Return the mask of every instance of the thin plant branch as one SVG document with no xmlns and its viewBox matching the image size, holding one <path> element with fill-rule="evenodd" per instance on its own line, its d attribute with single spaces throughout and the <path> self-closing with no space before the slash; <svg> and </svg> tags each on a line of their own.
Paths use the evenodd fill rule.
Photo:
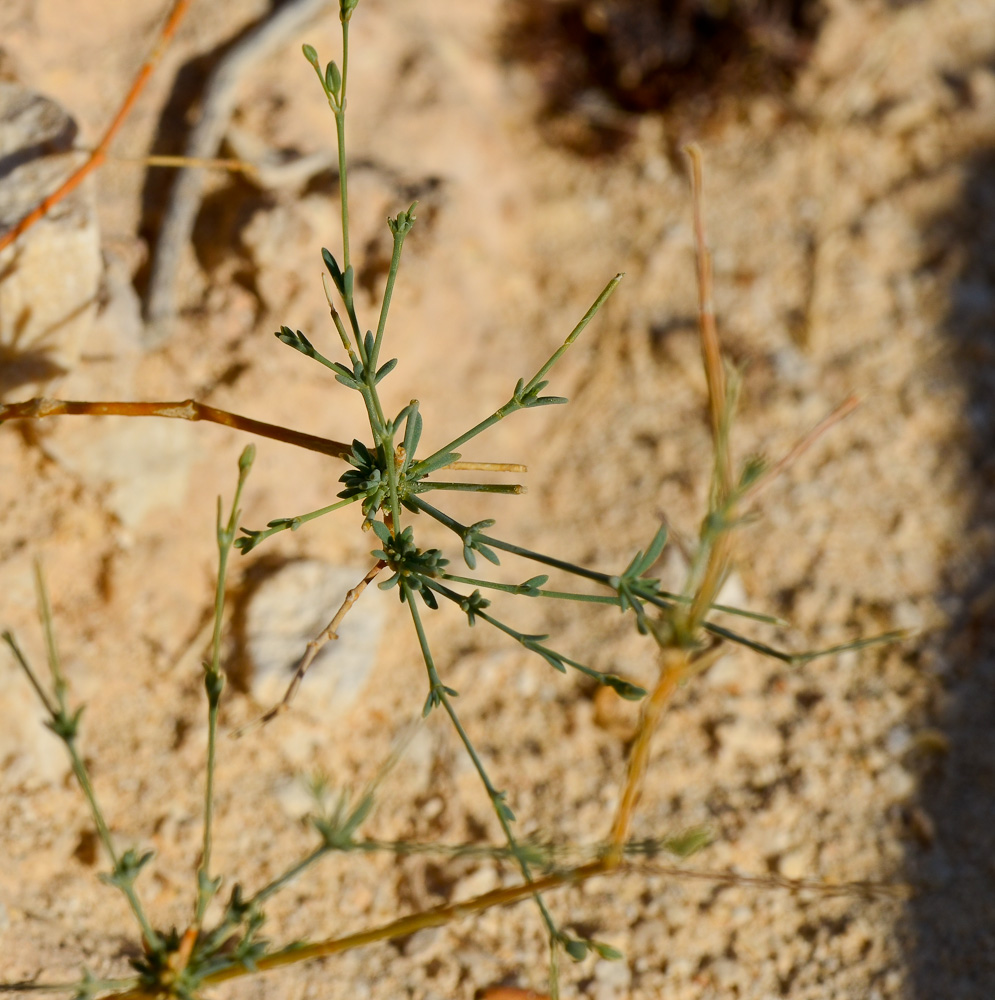
<svg viewBox="0 0 995 1000">
<path fill-rule="evenodd" d="M 348 612 L 369 585 L 387 564 L 384 560 L 378 560 L 357 585 L 347 592 L 341 604 L 330 621 L 318 635 L 307 643 L 306 650 L 282 699 L 257 719 L 233 732 L 232 737 L 240 737 L 263 726 L 289 708 L 299 689 L 307 672 L 321 649 L 330 641 L 338 639 L 337 631 Z"/>
<path fill-rule="evenodd" d="M 803 437 L 778 461 L 764 470 L 761 474 L 742 495 L 741 503 L 756 500 L 761 491 L 788 468 L 824 434 L 856 410 L 859 405 L 859 399 L 854 395 L 850 395 L 837 406 Z"/>
<path fill-rule="evenodd" d="M 704 223 L 702 154 L 699 146 L 693 143 L 685 146 L 685 152 L 690 160 L 699 304 L 699 323 L 702 353 L 709 397 L 709 408 L 713 438 L 718 448 L 727 420 L 725 409 L 727 399 L 724 368 L 717 334 L 712 281 L 712 258 L 707 242 Z M 730 459 L 726 450 L 720 459 L 723 492 L 727 493 L 731 488 L 732 478 Z"/>
<path fill-rule="evenodd" d="M 414 592 L 406 580 L 401 580 L 401 586 L 415 627 L 423 657 L 429 674 L 430 692 L 425 708 L 426 714 L 434 705 L 440 705 L 449 717 L 485 789 L 509 847 L 517 861 L 523 876 L 527 882 L 533 881 L 530 864 L 511 827 L 515 817 L 505 801 L 505 795 L 494 786 L 476 749 L 465 730 L 452 704 L 451 698 L 457 693 L 442 684 L 438 676 L 416 601 Z M 552 942 L 561 934 L 538 889 L 532 894 Z"/>
<path fill-rule="evenodd" d="M 192 400 L 161 402 L 102 402 L 68 401 L 36 396 L 26 401 L 0 405 L 0 423 L 15 419 L 38 419 L 60 415 L 156 417 L 212 422 L 337 458 L 346 459 L 351 452 L 351 446 L 344 443 L 297 431 L 239 415 Z"/>
<path fill-rule="evenodd" d="M 226 679 L 221 667 L 221 647 L 228 559 L 234 542 L 241 514 L 239 506 L 243 489 L 255 455 L 255 445 L 249 445 L 243 451 L 239 461 L 239 475 L 231 510 L 226 524 L 223 520 L 222 501 L 218 496 L 216 531 L 219 558 L 215 592 L 214 622 L 210 660 L 204 665 L 204 681 L 208 711 L 208 731 L 204 802 L 203 843 L 197 874 L 197 897 L 193 927 L 194 935 L 201 925 L 208 906 L 220 887 L 220 879 L 211 879 L 210 866 L 213 842 L 214 790 L 219 705 Z"/>
<path fill-rule="evenodd" d="M 88 175 L 101 166 L 107 158 L 109 146 L 129 114 L 176 32 L 190 5 L 191 0 L 175 0 L 150 54 L 142 65 L 118 111 L 94 150 L 89 155 L 86 161 L 79 167 L 53 192 L 9 230 L 0 236 L 0 252 L 16 240 L 29 228 L 41 219 L 60 201 L 77 188 Z"/>
<path fill-rule="evenodd" d="M 161 948 L 162 942 L 148 918 L 134 884 L 136 877 L 151 857 L 151 852 L 141 856 L 130 849 L 121 854 L 116 847 L 103 811 L 92 784 L 87 766 L 76 745 L 83 705 L 71 712 L 67 702 L 67 685 L 62 672 L 54 634 L 52 613 L 41 564 L 35 562 L 35 575 L 40 611 L 45 634 L 48 661 L 52 679 L 52 697 L 45 694 L 44 687 L 18 645 L 12 633 L 5 631 L 2 636 L 50 715 L 47 725 L 63 744 L 67 751 L 75 778 L 88 804 L 100 841 L 112 864 L 112 874 L 101 876 L 102 881 L 116 888 L 124 895 L 141 930 L 144 942 L 151 949 Z"/>
</svg>

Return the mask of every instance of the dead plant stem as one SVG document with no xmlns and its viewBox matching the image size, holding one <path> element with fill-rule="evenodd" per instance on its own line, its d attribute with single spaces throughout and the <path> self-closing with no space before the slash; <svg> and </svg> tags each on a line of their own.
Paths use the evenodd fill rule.
<svg viewBox="0 0 995 1000">
<path fill-rule="evenodd" d="M 89 174 L 101 166 L 107 157 L 108 148 L 131 110 L 174 35 L 192 0 L 175 0 L 154 47 L 137 74 L 127 95 L 99 143 L 82 165 L 78 168 L 53 192 L 9 230 L 0 237 L 0 252 L 6 248 L 49 212 L 51 208 L 78 187 Z"/>
</svg>

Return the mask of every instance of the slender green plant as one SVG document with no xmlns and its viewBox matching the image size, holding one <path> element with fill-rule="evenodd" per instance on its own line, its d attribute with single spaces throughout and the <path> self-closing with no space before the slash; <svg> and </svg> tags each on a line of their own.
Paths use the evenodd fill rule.
<svg viewBox="0 0 995 1000">
<path fill-rule="evenodd" d="M 99 412 L 212 420 L 333 456 L 348 463 L 337 499 L 319 510 L 273 519 L 262 529 L 239 528 L 239 505 L 253 459 L 252 446 L 242 453 L 232 508 L 226 519 L 219 498 L 216 531 L 219 557 L 211 654 L 203 672 L 208 714 L 202 849 L 195 877 L 191 923 L 182 931 L 158 929 L 145 911 L 136 884 L 152 853 L 117 849 L 77 745 L 82 709 L 69 706 L 41 573 L 38 582 L 52 683 L 44 684 L 9 633 L 3 636 L 47 710 L 49 727 L 63 741 L 112 868 L 104 881 L 121 891 L 138 924 L 143 952 L 131 976 L 110 981 L 84 977 L 67 984 L 11 984 L 3 988 L 69 990 L 77 997 L 198 997 L 213 984 L 400 936 L 531 896 L 549 941 L 551 994 L 557 997 L 560 954 L 580 961 L 592 950 L 605 959 L 619 956 L 615 949 L 564 929 L 546 902 L 545 892 L 592 877 L 646 867 L 645 855 L 664 851 L 683 857 L 702 846 L 708 837 L 700 830 L 638 842 L 631 839 L 632 822 L 648 762 L 651 737 L 674 691 L 734 643 L 790 664 L 897 638 L 895 633 L 804 653 L 788 653 L 712 620 L 716 612 L 768 625 L 784 625 L 778 619 L 716 603 L 731 562 L 731 537 L 765 483 L 851 405 L 845 403 L 777 465 L 753 458 L 734 472 L 729 442 L 738 379 L 723 364 L 711 308 L 711 266 L 701 219 L 701 162 L 696 148 L 691 150 L 703 362 L 707 379 L 713 454 L 710 496 L 685 585 L 679 593 L 665 590 L 653 573 L 667 543 L 666 527 L 646 524 L 647 545 L 619 572 L 605 572 L 523 547 L 500 536 L 490 518 L 466 525 L 440 507 L 432 492 L 519 493 L 521 486 L 446 479 L 444 474 L 476 471 L 519 472 L 525 467 L 462 461 L 461 448 L 517 411 L 564 404 L 567 399 L 546 392 L 553 367 L 598 314 L 623 277 L 612 277 L 562 343 L 531 376 L 520 378 L 506 401 L 436 451 L 420 452 L 423 424 L 417 399 L 391 417 L 381 400 L 380 385 L 398 362 L 382 358 L 390 306 L 406 237 L 416 222 L 415 203 L 388 220 L 394 246 L 375 330 L 361 324 L 355 301 L 355 271 L 350 252 L 346 141 L 350 22 L 359 0 L 340 0 L 341 62 L 322 64 L 313 46 L 303 46 L 333 113 L 336 128 L 342 229 L 340 255 L 322 249 L 331 319 L 341 344 L 342 360 L 329 359 L 303 332 L 282 325 L 276 338 L 330 370 L 336 381 L 361 395 L 369 431 L 349 444 L 294 432 L 196 403 L 95 403 L 38 399 L 0 407 L 0 420 Z M 341 621 L 371 582 L 396 593 L 412 622 L 428 678 L 422 715 L 440 710 L 448 717 L 486 793 L 506 842 L 501 846 L 386 843 L 361 837 L 361 828 L 374 807 L 377 779 L 352 801 L 344 798 L 312 818 L 317 844 L 268 883 L 248 894 L 233 877 L 212 873 L 212 855 L 219 704 L 225 688 L 222 647 L 226 571 L 233 546 L 245 555 L 282 530 L 297 530 L 309 521 L 357 504 L 375 541 L 369 570 L 349 593 L 324 630 L 307 646 L 285 698 L 257 721 L 262 724 L 287 708 L 322 644 L 335 639 Z M 614 816 L 605 838 L 578 858 L 520 837 L 507 792 L 493 781 L 457 710 L 457 691 L 444 683 L 424 620 L 445 605 L 453 606 L 473 628 L 480 622 L 519 644 L 557 672 L 575 670 L 644 707 Z M 341 939 L 275 944 L 261 935 L 266 902 L 324 856 L 343 851 L 478 853 L 511 861 L 521 873 L 520 884 L 404 917 Z M 608 604 L 618 608 L 650 642 L 661 667 L 650 691 L 561 651 L 548 635 L 523 632 L 491 610 L 491 590 L 531 600 Z M 539 569 L 516 585 L 493 580 L 483 570 L 508 555 Z M 419 526 L 427 517 L 455 535 L 454 557 L 419 543 Z M 225 883 L 233 884 L 221 918 L 208 925 L 207 911 Z M 548 570 L 577 581 L 578 590 L 550 588 Z"/>
</svg>

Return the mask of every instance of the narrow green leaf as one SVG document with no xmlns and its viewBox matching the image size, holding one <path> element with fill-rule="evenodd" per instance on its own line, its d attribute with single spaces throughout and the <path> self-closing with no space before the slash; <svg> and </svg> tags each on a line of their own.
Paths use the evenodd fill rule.
<svg viewBox="0 0 995 1000">
<path fill-rule="evenodd" d="M 278 339 L 302 353 L 313 358 L 317 353 L 312 345 L 301 331 L 294 331 L 286 326 L 282 326 L 275 335 Z"/>
<path fill-rule="evenodd" d="M 344 294 L 343 274 L 336 260 L 329 250 L 322 248 L 322 256 L 325 264 L 340 294 Z"/>
<path fill-rule="evenodd" d="M 562 938 L 564 949 L 571 959 L 576 962 L 582 961 L 587 956 L 589 949 L 588 944 L 581 940 L 564 935 Z"/>
<path fill-rule="evenodd" d="M 327 65 L 324 78 L 325 87 L 327 91 L 337 97 L 340 91 L 342 79 L 340 70 L 334 61 L 330 61 Z"/>
<path fill-rule="evenodd" d="M 436 456 L 424 462 L 420 463 L 417 472 L 419 478 L 428 475 L 441 468 L 459 460 L 461 456 L 459 452 L 448 452 Z"/>
<path fill-rule="evenodd" d="M 398 360 L 397 358 L 393 358 L 379 368 L 375 375 L 375 384 L 379 382 L 396 367 Z"/>
<path fill-rule="evenodd" d="M 614 947 L 602 942 L 591 941 L 590 945 L 602 959 L 613 961 L 621 960 L 624 956 L 622 952 Z"/>
<path fill-rule="evenodd" d="M 332 362 L 330 366 L 333 371 L 352 383 L 356 381 L 352 372 L 344 365 L 338 362 Z"/>
<path fill-rule="evenodd" d="M 486 559 L 494 565 L 500 565 L 500 561 L 497 555 L 487 546 L 477 542 L 475 549 Z"/>
<path fill-rule="evenodd" d="M 412 399 L 406 421 L 403 445 L 408 463 L 412 460 L 421 437 L 423 421 L 418 409 L 418 401 Z"/>
<path fill-rule="evenodd" d="M 603 678 L 603 684 L 616 692 L 621 697 L 626 700 L 634 701 L 638 701 L 645 697 L 647 693 L 646 690 L 615 675 L 607 674 Z"/>
<path fill-rule="evenodd" d="M 654 563 L 658 560 L 664 549 L 667 543 L 668 537 L 668 530 L 666 524 L 663 524 L 655 535 L 648 548 L 644 556 L 640 559 L 638 570 L 636 575 L 641 576 L 652 567 Z"/>
<path fill-rule="evenodd" d="M 663 843 L 664 849 L 680 858 L 688 858 L 712 842 L 713 836 L 710 830 L 705 827 L 693 827 L 679 834 L 666 838 Z"/>
<path fill-rule="evenodd" d="M 505 801 L 505 793 L 501 792 L 495 796 L 495 808 L 500 814 L 502 818 L 509 822 L 516 822 L 516 817 L 513 811 Z"/>
</svg>

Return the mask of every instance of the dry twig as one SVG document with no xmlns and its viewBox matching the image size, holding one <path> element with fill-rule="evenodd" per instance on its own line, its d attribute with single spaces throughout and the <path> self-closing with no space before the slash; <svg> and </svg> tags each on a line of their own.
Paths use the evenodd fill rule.
<svg viewBox="0 0 995 1000">
<path fill-rule="evenodd" d="M 130 112 L 176 31 L 190 4 L 190 0 L 176 0 L 151 53 L 143 64 L 117 113 L 98 144 L 89 155 L 86 161 L 78 168 L 51 194 L 26 216 L 0 237 L 0 251 L 4 250 L 50 211 L 52 207 L 77 188 L 88 175 L 102 165 L 108 155 L 108 148 Z"/>
</svg>

